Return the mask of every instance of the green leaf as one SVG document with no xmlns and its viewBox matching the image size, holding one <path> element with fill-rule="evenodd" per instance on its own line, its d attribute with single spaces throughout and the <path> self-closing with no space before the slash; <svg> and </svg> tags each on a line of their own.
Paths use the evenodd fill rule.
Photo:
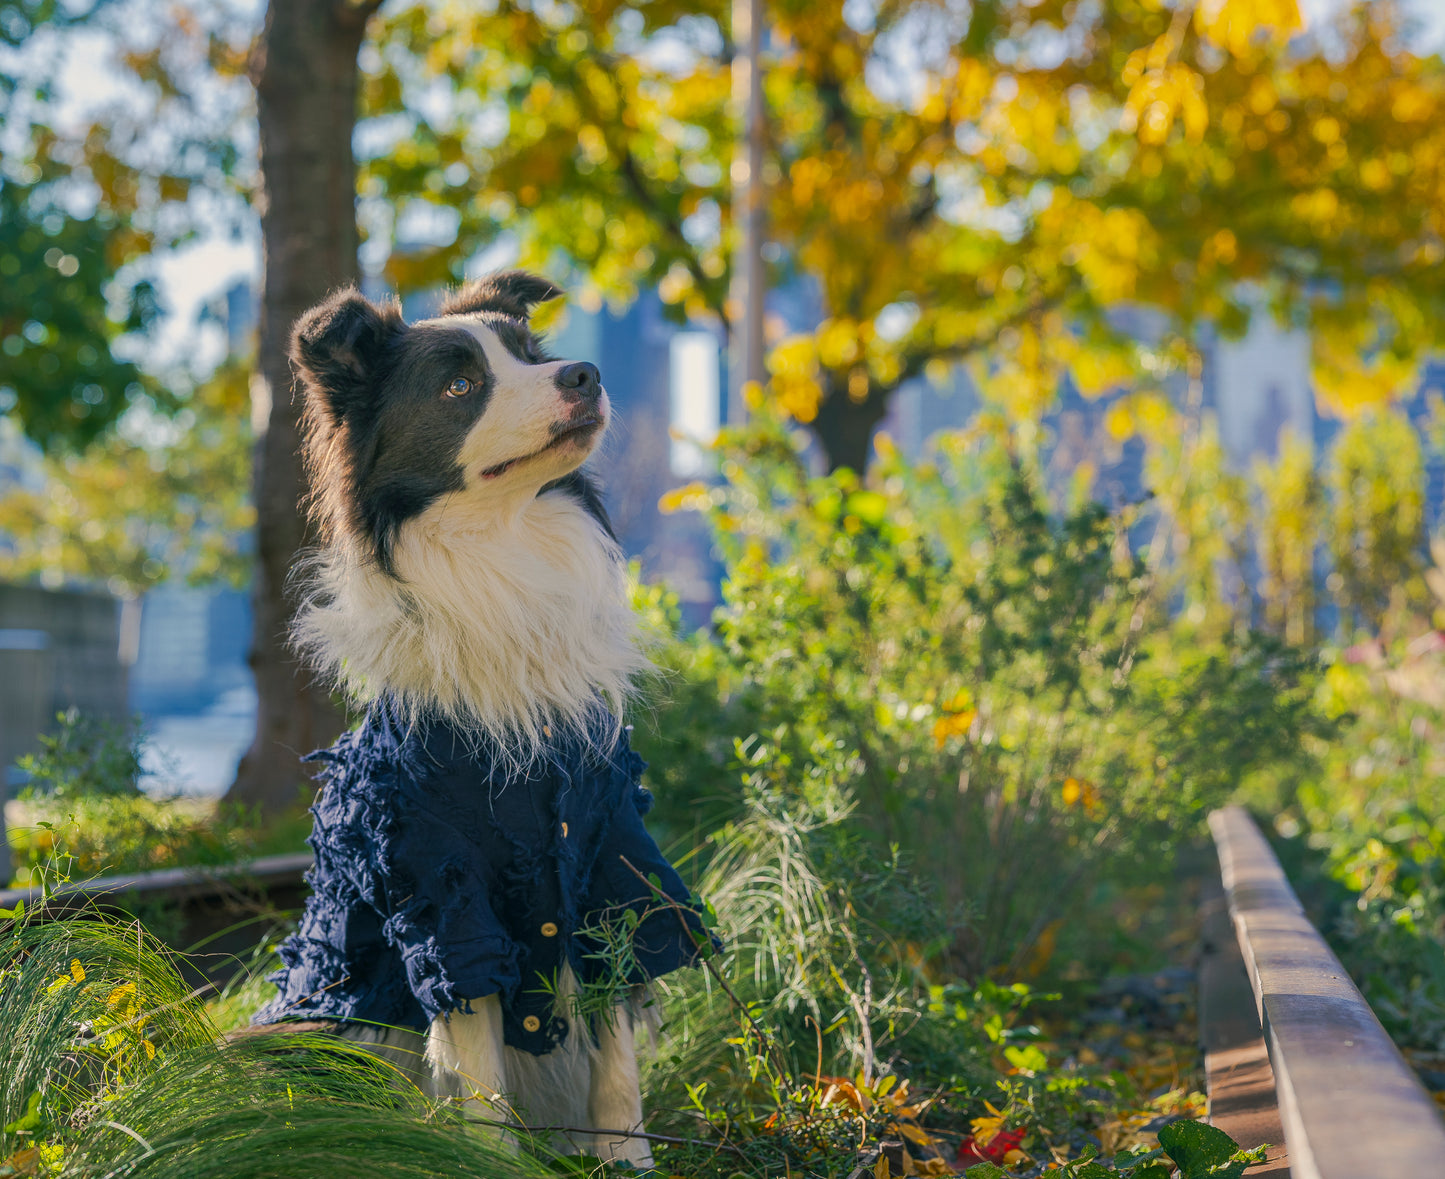
<svg viewBox="0 0 1445 1179">
<path fill-rule="evenodd" d="M 0 919 L 11 919 L 18 920 L 23 917 L 25 910 L 25 906 L 23 901 L 18 901 L 16 905 L 13 909 L 8 909 L 0 908 Z"/>
<path fill-rule="evenodd" d="M 1043 1052 L 1034 1045 L 1015 1046 L 1011 1045 L 1004 1048 L 1004 1055 L 1011 1065 L 1019 1070 L 1036 1073 L 1044 1071 L 1047 1067 L 1047 1058 Z"/>
<path fill-rule="evenodd" d="M 1005 1171 L 993 1163 L 985 1162 L 970 1167 L 965 1173 L 966 1179 L 1008 1179 Z"/>
<path fill-rule="evenodd" d="M 38 1090 L 31 1093 L 27 1101 L 25 1112 L 19 1118 L 3 1127 L 3 1132 L 8 1134 L 23 1133 L 32 1133 L 40 1128 L 44 1117 L 40 1112 L 41 1094 Z"/>
<path fill-rule="evenodd" d="M 1154 1166 L 1144 1166 L 1144 1163 L 1159 1163 L 1163 1168 L 1163 1179 L 1169 1179 L 1169 1174 L 1174 1168 L 1158 1162 L 1163 1153 L 1158 1147 L 1131 1146 L 1115 1154 L 1113 1166 L 1122 1175 L 1133 1175 L 1135 1179 L 1156 1179 Z M 1141 1167 L 1137 1171 L 1134 1167 Z"/>
<path fill-rule="evenodd" d="M 1178 1121 L 1162 1127 L 1158 1136 L 1161 1147 L 1179 1169 L 1181 1179 L 1240 1179 L 1247 1167 L 1265 1160 L 1266 1148 L 1262 1146 L 1246 1152 L 1227 1134 L 1215 1127 L 1196 1121 Z"/>
</svg>

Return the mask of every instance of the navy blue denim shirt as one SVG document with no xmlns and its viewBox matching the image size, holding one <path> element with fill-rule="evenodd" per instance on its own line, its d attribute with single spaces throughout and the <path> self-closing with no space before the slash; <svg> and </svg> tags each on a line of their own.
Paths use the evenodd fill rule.
<svg viewBox="0 0 1445 1179">
<path fill-rule="evenodd" d="M 388 702 L 375 704 L 363 724 L 311 759 L 322 761 L 325 784 L 313 808 L 315 865 L 307 877 L 313 890 L 298 930 L 279 947 L 284 967 L 271 977 L 280 994 L 253 1017 L 254 1024 L 293 1019 L 330 1019 L 422 1028 L 440 1014 L 469 1010 L 468 1000 L 501 994 L 506 1044 L 535 1053 L 547 1052 L 567 1035 L 548 989 L 565 959 L 585 985 L 616 968 L 597 957 L 604 945 L 586 931 L 607 923 L 619 929 L 625 908 L 638 913 L 628 981 L 636 984 L 698 961 L 697 943 L 675 910 L 660 902 L 623 862 L 623 857 L 685 908 L 690 930 L 703 929 L 690 893 L 642 824 L 652 796 L 639 784 L 646 763 L 631 750 L 625 730 L 606 753 L 578 739 L 554 739 L 532 765 L 519 771 L 496 756 L 496 746 L 437 718 L 407 728 Z"/>
</svg>

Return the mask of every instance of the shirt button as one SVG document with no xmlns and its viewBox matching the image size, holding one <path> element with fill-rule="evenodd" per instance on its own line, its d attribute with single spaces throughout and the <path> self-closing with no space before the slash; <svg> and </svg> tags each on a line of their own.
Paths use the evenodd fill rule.
<svg viewBox="0 0 1445 1179">
<path fill-rule="evenodd" d="M 558 933 L 558 927 L 555 923 L 549 922 L 545 922 L 540 928 L 541 935 L 548 938 L 555 937 Z"/>
<path fill-rule="evenodd" d="M 534 1015 L 529 1015 L 523 1019 L 523 1026 L 525 1030 L 530 1033 L 535 1033 L 541 1028 L 540 1019 Z"/>
</svg>

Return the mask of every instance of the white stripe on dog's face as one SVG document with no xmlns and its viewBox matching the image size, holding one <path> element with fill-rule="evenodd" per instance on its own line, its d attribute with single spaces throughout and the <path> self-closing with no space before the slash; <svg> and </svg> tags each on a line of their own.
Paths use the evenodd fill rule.
<svg viewBox="0 0 1445 1179">
<path fill-rule="evenodd" d="M 480 343 L 493 376 L 492 393 L 483 413 L 469 431 L 458 453 L 467 489 L 530 492 L 580 466 L 600 441 L 610 414 L 610 404 L 604 390 L 592 405 L 565 395 L 556 378 L 570 361 L 550 361 L 534 364 L 518 357 L 482 316 L 451 316 L 436 322 L 465 330 Z"/>
</svg>

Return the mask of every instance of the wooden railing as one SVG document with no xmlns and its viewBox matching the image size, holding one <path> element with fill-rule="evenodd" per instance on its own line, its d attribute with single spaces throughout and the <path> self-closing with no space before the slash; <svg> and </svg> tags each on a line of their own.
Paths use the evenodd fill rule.
<svg viewBox="0 0 1445 1179">
<path fill-rule="evenodd" d="M 264 858 L 228 865 L 182 868 L 104 877 L 60 885 L 47 895 L 42 888 L 0 889 L 0 909 L 13 910 L 21 903 L 32 917 L 44 919 L 95 912 L 151 914 L 162 908 L 168 912 L 168 944 L 188 952 L 179 964 L 190 981 L 223 984 L 238 973 L 266 933 L 287 915 L 300 909 L 309 890 L 303 877 L 313 861 L 309 853 Z"/>
<path fill-rule="evenodd" d="M 1211 814 L 1210 825 L 1218 852 L 1227 911 L 1253 995 L 1257 1032 L 1267 1053 L 1291 1175 L 1296 1179 L 1423 1179 L 1445 1175 L 1445 1119 L 1338 960 L 1306 916 L 1268 843 L 1246 811 L 1234 806 Z M 1211 1105 L 1219 1105 L 1214 1092 L 1251 1077 L 1257 1089 L 1260 1074 L 1240 1035 L 1231 1047 L 1225 1034 L 1210 1054 Z M 1220 1027 L 1205 987 L 1201 1012 L 1206 1050 L 1210 1050 L 1210 1026 Z M 1212 952 L 1218 956 L 1213 969 L 1226 979 L 1224 946 L 1211 945 L 1207 912 L 1205 970 Z M 1249 1110 L 1229 1110 L 1228 1094 L 1222 1091 L 1221 1128 L 1234 1132 L 1228 1119 Z"/>
</svg>

